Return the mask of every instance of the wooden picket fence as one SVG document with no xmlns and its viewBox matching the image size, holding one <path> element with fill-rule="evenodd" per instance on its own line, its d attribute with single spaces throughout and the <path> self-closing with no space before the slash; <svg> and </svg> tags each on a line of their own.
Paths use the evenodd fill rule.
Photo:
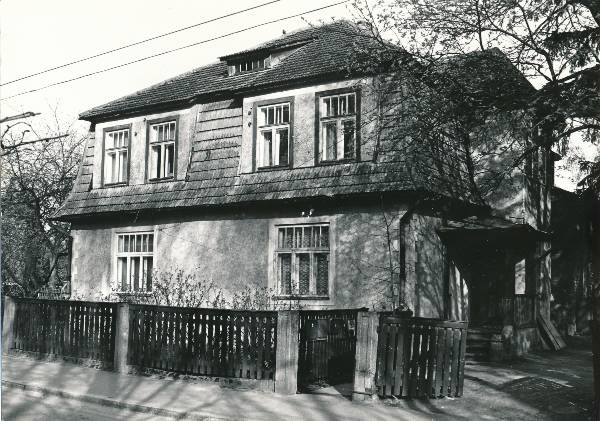
<svg viewBox="0 0 600 421">
<path fill-rule="evenodd" d="M 116 305 L 112 303 L 14 298 L 16 307 L 14 330 L 14 342 L 12 348 L 23 351 L 69 357 L 80 359 L 90 359 L 112 364 L 114 357 L 116 310 Z"/>
<path fill-rule="evenodd" d="M 140 367 L 178 372 L 185 374 L 265 380 L 273 380 L 275 375 L 277 328 L 277 311 L 249 311 L 138 305 L 129 305 L 129 335 L 128 364 Z"/>
<path fill-rule="evenodd" d="M 465 357 L 467 333 L 467 322 L 441 321 L 432 319 L 391 317 L 383 315 L 380 321 L 377 360 L 376 385 L 379 395 L 386 397 L 394 396 L 415 398 L 448 396 L 453 397 L 462 396 L 463 390 Z"/>
</svg>

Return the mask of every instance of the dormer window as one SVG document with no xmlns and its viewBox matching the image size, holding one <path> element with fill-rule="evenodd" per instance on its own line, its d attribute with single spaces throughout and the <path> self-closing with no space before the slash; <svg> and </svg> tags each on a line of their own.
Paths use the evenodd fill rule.
<svg viewBox="0 0 600 421">
<path fill-rule="evenodd" d="M 127 128 L 112 129 L 106 130 L 104 134 L 104 158 L 103 185 L 120 184 L 126 184 L 128 177 L 128 154 L 130 134 L 130 130 L 128 126 Z"/>
<path fill-rule="evenodd" d="M 359 112 L 359 108 L 357 92 L 335 92 L 318 94 L 317 107 L 318 105 L 319 125 L 318 154 L 319 162 L 335 162 L 353 160 L 358 157 L 358 152 L 359 144 L 357 140 L 357 132 Z"/>
<path fill-rule="evenodd" d="M 257 107 L 256 120 L 256 168 L 260 169 L 263 168 L 288 166 L 290 158 L 290 130 L 292 101 L 267 104 Z"/>
<path fill-rule="evenodd" d="M 174 177 L 175 167 L 175 150 L 177 133 L 177 129 L 176 121 L 171 120 L 150 124 L 149 129 L 149 147 L 150 151 L 149 174 L 149 179 L 154 181 L 159 180 L 170 179 Z"/>
<path fill-rule="evenodd" d="M 269 67 L 270 57 L 248 57 L 243 59 L 233 60 L 228 63 L 228 71 L 229 75 L 261 70 Z"/>
</svg>

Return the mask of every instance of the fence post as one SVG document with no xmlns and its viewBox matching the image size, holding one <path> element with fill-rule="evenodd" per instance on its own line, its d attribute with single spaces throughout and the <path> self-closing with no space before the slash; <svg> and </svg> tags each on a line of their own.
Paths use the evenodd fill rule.
<svg viewBox="0 0 600 421">
<path fill-rule="evenodd" d="M 298 360 L 299 348 L 298 338 L 299 320 L 299 311 L 295 310 L 287 310 L 285 311 L 278 311 L 277 326 L 276 360 L 275 383 L 275 392 L 282 394 L 295 394 L 297 390 Z"/>
<path fill-rule="evenodd" d="M 127 357 L 129 334 L 129 304 L 125 303 L 118 303 L 116 307 L 117 310 L 116 315 L 116 323 L 114 359 L 114 370 L 120 373 L 127 373 L 128 369 L 127 361 Z"/>
<path fill-rule="evenodd" d="M 14 334 L 16 310 L 16 304 L 14 299 L 9 296 L 5 296 L 4 299 L 3 315 L 2 336 L 2 352 L 7 353 L 13 347 L 14 343 Z"/>
<path fill-rule="evenodd" d="M 375 382 L 377 359 L 379 316 L 377 312 L 363 311 L 359 311 L 357 315 L 356 350 L 356 358 L 352 399 L 360 401 L 370 399 L 376 394 L 376 386 Z"/>
</svg>

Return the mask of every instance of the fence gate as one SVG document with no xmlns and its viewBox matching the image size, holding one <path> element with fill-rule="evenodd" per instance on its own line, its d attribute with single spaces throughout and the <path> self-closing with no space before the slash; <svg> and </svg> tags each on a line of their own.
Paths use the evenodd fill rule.
<svg viewBox="0 0 600 421">
<path fill-rule="evenodd" d="M 409 318 L 391 317 L 383 315 L 380 322 L 377 362 L 376 384 L 379 396 L 410 397 L 415 398 L 448 396 L 457 397 L 462 396 L 467 332 L 467 322 L 449 321 L 421 318 Z"/>
<path fill-rule="evenodd" d="M 298 380 L 300 390 L 306 390 L 316 386 L 321 386 L 352 382 L 354 374 L 356 339 L 356 320 L 358 310 L 307 310 L 300 312 Z"/>
</svg>

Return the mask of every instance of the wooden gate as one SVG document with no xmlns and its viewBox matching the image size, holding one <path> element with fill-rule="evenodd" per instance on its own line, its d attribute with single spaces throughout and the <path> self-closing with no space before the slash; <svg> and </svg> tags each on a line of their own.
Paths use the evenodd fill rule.
<svg viewBox="0 0 600 421">
<path fill-rule="evenodd" d="M 380 324 L 377 361 L 376 385 L 379 396 L 410 397 L 416 398 L 450 396 L 455 397 L 462 396 L 467 332 L 467 322 L 445 321 L 422 318 L 406 318 L 382 316 Z"/>
<path fill-rule="evenodd" d="M 309 310 L 300 312 L 298 377 L 299 386 L 301 390 L 311 385 L 330 385 L 353 382 L 356 342 L 356 319 L 358 310 Z"/>
</svg>

